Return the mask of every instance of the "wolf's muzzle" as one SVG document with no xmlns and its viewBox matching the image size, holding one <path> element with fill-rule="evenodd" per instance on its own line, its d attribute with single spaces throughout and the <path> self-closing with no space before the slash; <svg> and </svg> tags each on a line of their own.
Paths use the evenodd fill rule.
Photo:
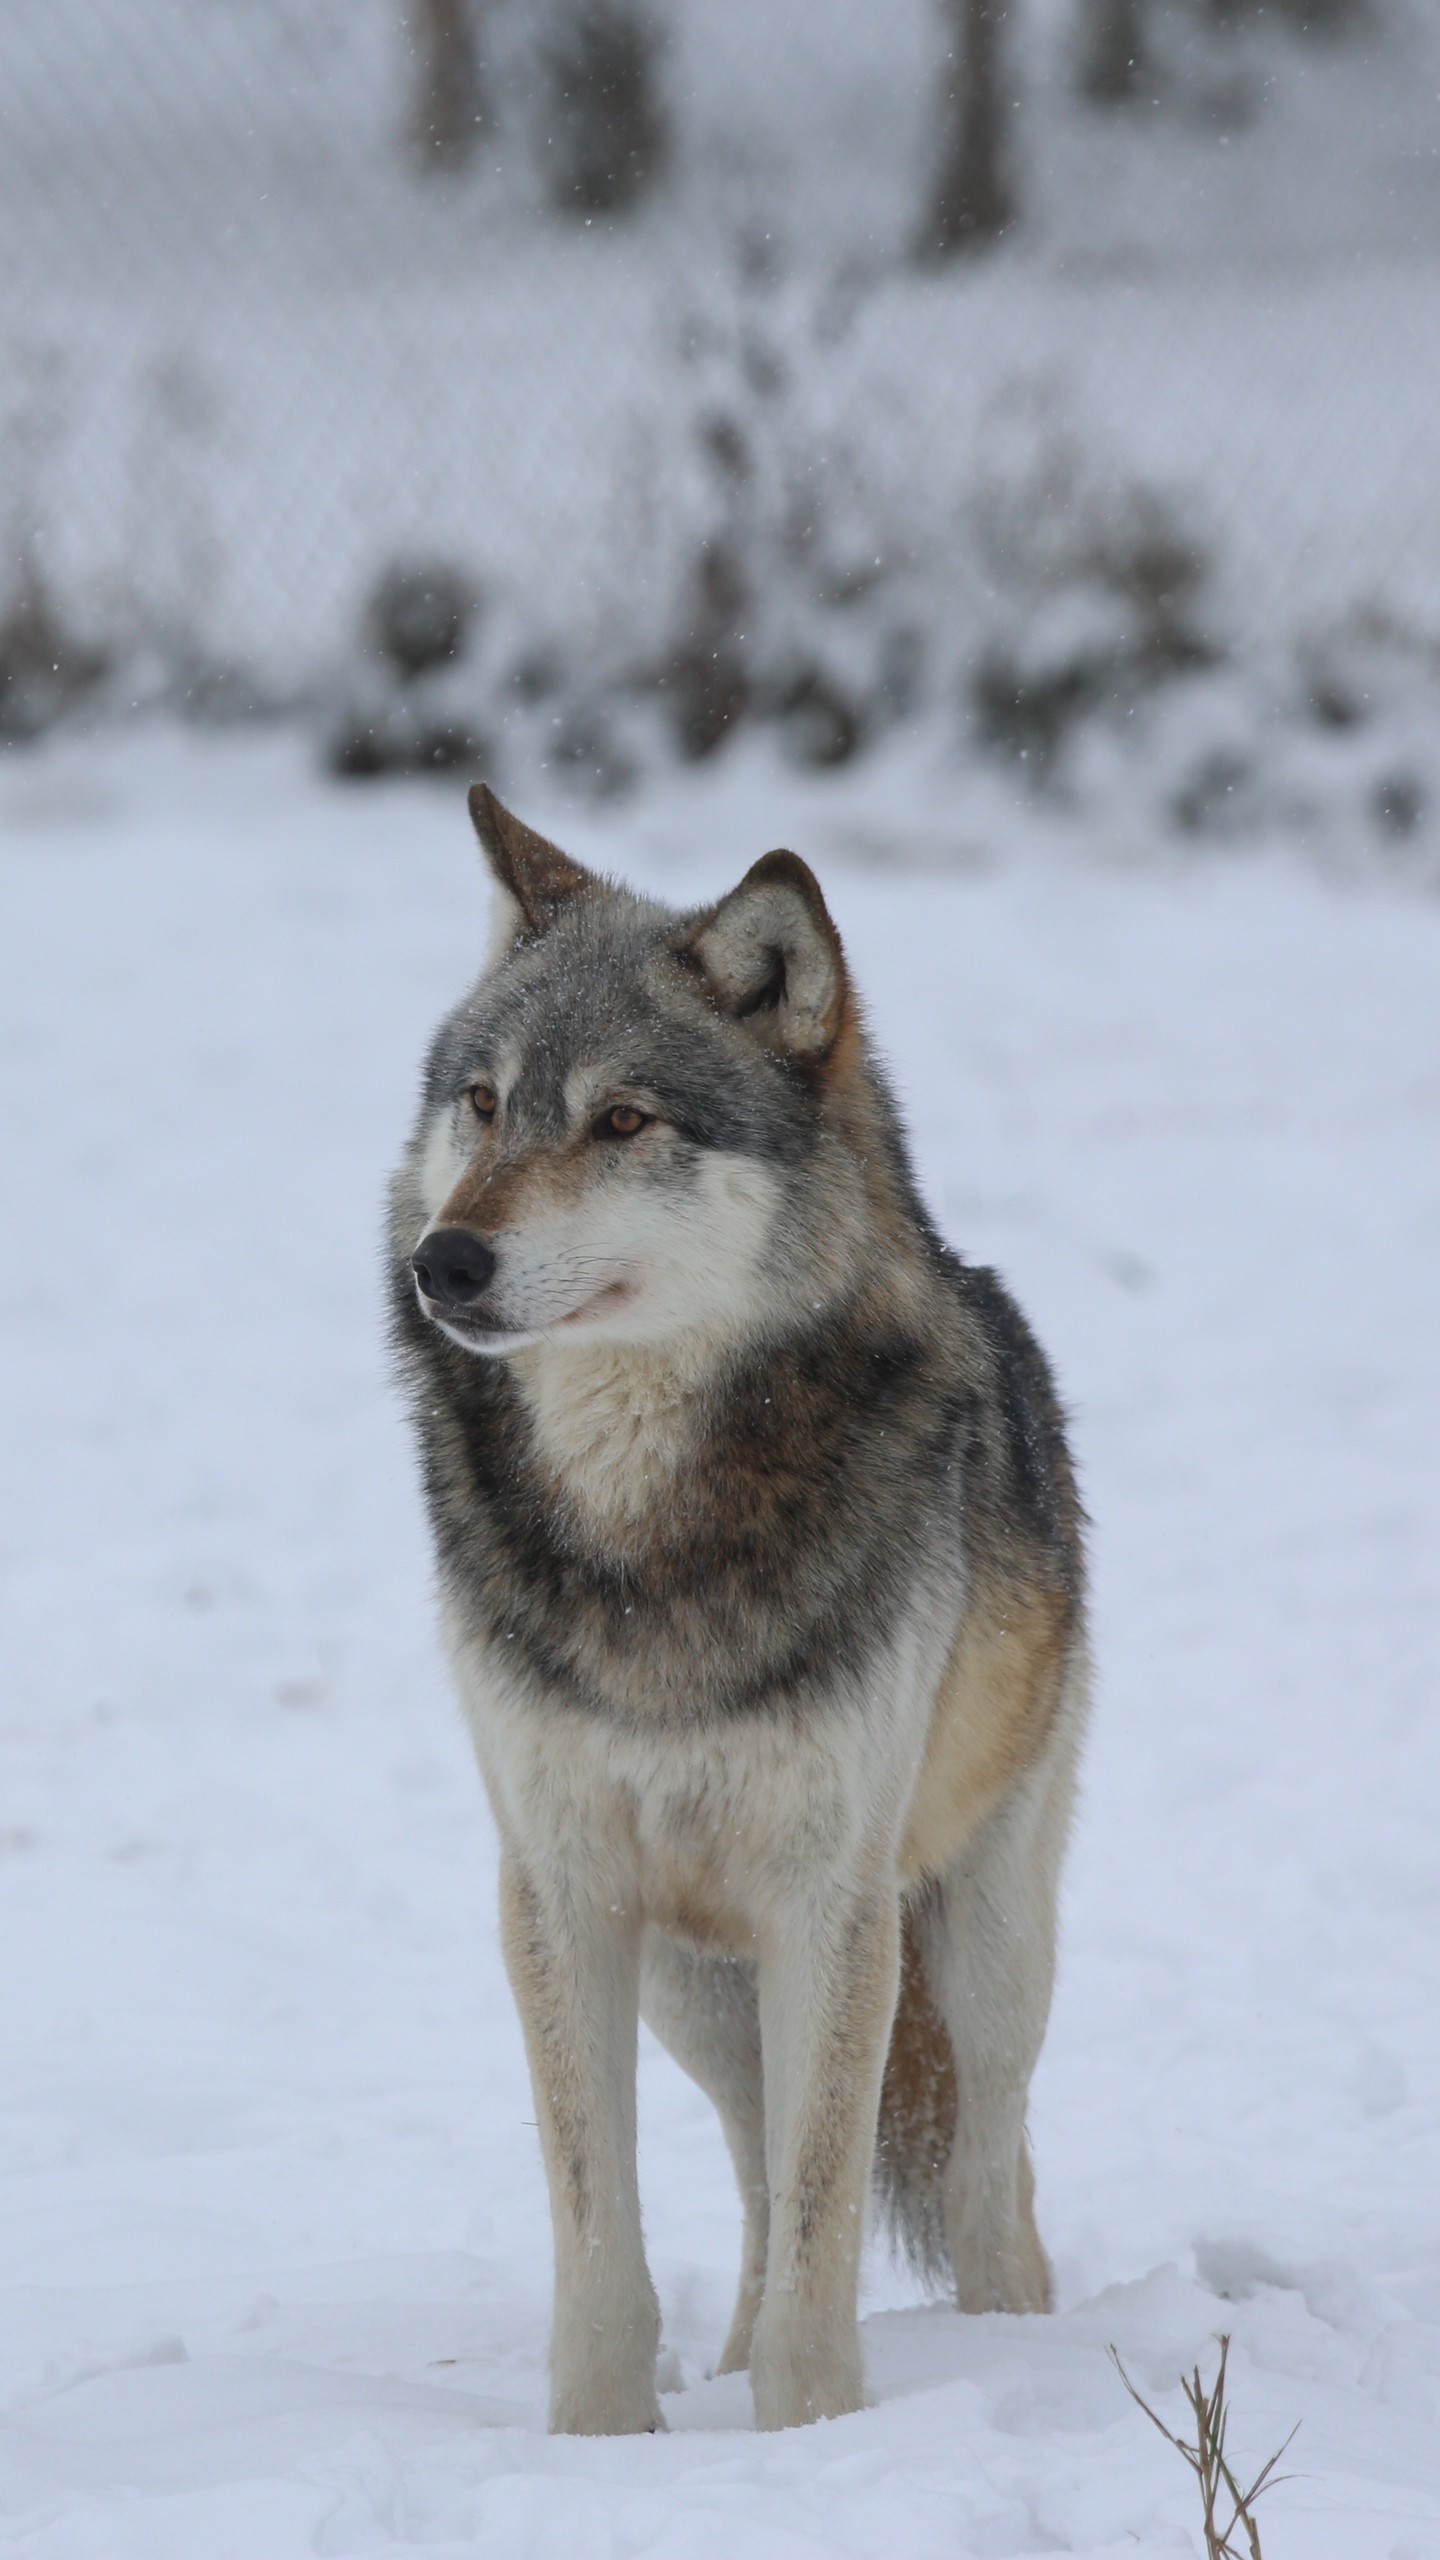
<svg viewBox="0 0 1440 2560">
<path fill-rule="evenodd" d="M 425 1236 L 411 1257 L 412 1268 L 422 1293 L 433 1302 L 451 1308 L 469 1305 L 487 1289 L 496 1268 L 497 1255 L 478 1235 L 460 1228 L 441 1228 Z"/>
</svg>

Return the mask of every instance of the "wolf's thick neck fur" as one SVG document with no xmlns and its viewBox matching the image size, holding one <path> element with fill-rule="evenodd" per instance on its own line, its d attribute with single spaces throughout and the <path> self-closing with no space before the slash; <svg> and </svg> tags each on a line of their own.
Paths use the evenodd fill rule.
<svg viewBox="0 0 1440 2560">
<path fill-rule="evenodd" d="M 672 1501 L 679 1469 L 694 1458 L 703 1439 L 706 1395 L 732 1343 L 729 1334 L 704 1332 L 657 1344 L 603 1343 L 539 1344 L 515 1356 L 514 1372 L 528 1411 L 537 1457 L 582 1521 L 603 1541 L 612 1542 L 654 1507 Z"/>
</svg>

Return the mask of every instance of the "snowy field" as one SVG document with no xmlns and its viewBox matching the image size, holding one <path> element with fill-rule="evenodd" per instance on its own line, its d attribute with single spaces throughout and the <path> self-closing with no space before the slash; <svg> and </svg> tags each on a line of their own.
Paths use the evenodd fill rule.
<svg viewBox="0 0 1440 2560">
<path fill-rule="evenodd" d="M 322 787 L 290 745 L 130 741 L 52 749 L 0 772 L 0 1059 L 9 1160 L 3 1326 L 3 2096 L 0 2100 L 0 2547 L 30 2560 L 279 2560 L 403 2550 L 454 2560 L 911 2560 L 1195 2552 L 1198 2508 L 1184 2469 L 1122 2393 L 1106 2345 L 1175 2422 L 1180 2372 L 1231 2330 L 1235 2449 L 1256 2464 L 1300 2420 L 1290 2481 L 1262 2512 L 1266 2560 L 1432 2560 L 1440 2551 L 1440 1737 L 1435 1680 L 1440 1502 L 1440 903 L 1385 884 L 1326 880 L 1277 854 L 1136 867 L 957 830 L 943 776 L 875 761 L 860 784 L 802 785 L 740 760 L 564 830 L 574 849 L 685 898 L 720 888 L 771 842 L 792 842 L 822 870 L 907 1103 L 928 1193 L 953 1240 L 1005 1269 L 1052 1347 L 1074 1420 L 1095 1534 L 1100 1701 L 1067 1893 L 1061 1980 L 1032 2113 L 1042 2221 L 1058 2270 L 1056 2317 L 960 2321 L 874 2258 L 865 2283 L 871 2410 L 782 2438 L 755 2438 L 744 2378 L 706 2379 L 728 2314 L 739 2222 L 709 2109 L 652 2044 L 642 2053 L 643 2189 L 665 2324 L 668 2437 L 596 2444 L 542 2435 L 550 2239 L 521 2049 L 495 1941 L 493 1838 L 432 1640 L 418 1496 L 381 1345 L 377 1196 L 408 1116 L 421 1040 L 480 952 L 484 900 L 457 793 Z"/>
</svg>

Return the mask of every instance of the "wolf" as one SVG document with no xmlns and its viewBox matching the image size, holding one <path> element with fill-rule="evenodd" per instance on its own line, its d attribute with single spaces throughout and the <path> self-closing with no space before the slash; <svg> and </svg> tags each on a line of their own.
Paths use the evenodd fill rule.
<svg viewBox="0 0 1440 2560">
<path fill-rule="evenodd" d="M 767 852 L 719 902 L 680 913 L 583 868 L 476 785 L 470 811 L 494 878 L 497 918 L 487 965 L 435 1036 L 388 1220 L 394 1332 L 418 1435 L 448 1653 L 500 1835 L 502 1945 L 527 2047 L 555 2231 L 550 2423 L 560 2433 L 655 2431 L 658 2308 L 644 2253 L 636 2164 L 636 2021 L 641 2017 L 717 2106 L 744 2207 L 740 2290 L 719 2370 L 749 2368 L 758 2425 L 777 2429 L 856 2410 L 864 2401 L 856 2295 L 870 2181 L 900 2246 L 967 2311 L 1042 2312 L 1052 2291 L 1034 2215 L 1025 2103 L 1051 1997 L 1058 1884 L 1088 1690 L 1082 1519 L 1062 1414 L 1043 1354 L 998 1278 L 947 1249 L 919 1197 L 901 1129 L 821 887 L 794 852 Z"/>
</svg>

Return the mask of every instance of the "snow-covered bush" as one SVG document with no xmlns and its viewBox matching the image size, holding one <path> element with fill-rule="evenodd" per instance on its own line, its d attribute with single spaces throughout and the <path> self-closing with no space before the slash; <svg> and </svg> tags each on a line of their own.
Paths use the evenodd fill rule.
<svg viewBox="0 0 1440 2560">
<path fill-rule="evenodd" d="M 761 259 L 743 262 L 733 300 L 690 315 L 682 332 L 681 469 L 688 534 L 660 648 L 647 672 L 681 755 L 703 757 L 743 723 L 771 726 L 797 761 L 819 766 L 847 763 L 914 701 L 918 644 L 909 560 L 863 448 L 843 422 L 830 373 L 836 342 L 844 331 L 832 304 L 773 277 Z"/>
<path fill-rule="evenodd" d="M 1330 812 L 1386 859 L 1423 863 L 1440 830 L 1440 780 L 1430 742 L 1440 664 L 1440 438 L 1426 322 L 1440 246 L 1429 172 L 1440 32 L 1421 0 L 1365 0 L 1352 29 L 1308 0 L 1030 0 L 1007 13 L 1015 206 L 1001 246 L 925 268 L 913 256 L 946 95 L 946 25 L 933 0 L 834 0 L 825 23 L 733 0 L 304 0 L 170 15 L 157 53 L 153 0 L 62 0 L 0 28 L 0 721 L 11 738 L 96 711 L 161 705 L 193 717 L 287 708 L 312 720 L 346 771 L 422 770 L 484 754 L 517 787 L 541 768 L 600 793 L 758 729 L 801 764 L 840 768 L 918 726 L 996 790 L 1030 790 L 1050 816 L 1201 844 L 1283 827 L 1323 835 Z M 1145 72 L 1102 114 L 1085 89 L 1083 37 L 1142 34 Z M 379 625 L 441 590 L 473 601 L 424 665 Z"/>
<path fill-rule="evenodd" d="M 1144 482 L 1098 468 L 1051 390 L 1003 405 L 992 426 L 993 450 L 982 458 L 971 516 L 989 609 L 967 680 L 972 719 L 979 742 L 1019 761 L 1041 784 L 1060 780 L 1077 731 L 1087 722 L 1129 723 L 1142 700 L 1157 688 L 1213 664 L 1223 652 L 1204 612 L 1207 558 L 1178 501 Z"/>
</svg>

